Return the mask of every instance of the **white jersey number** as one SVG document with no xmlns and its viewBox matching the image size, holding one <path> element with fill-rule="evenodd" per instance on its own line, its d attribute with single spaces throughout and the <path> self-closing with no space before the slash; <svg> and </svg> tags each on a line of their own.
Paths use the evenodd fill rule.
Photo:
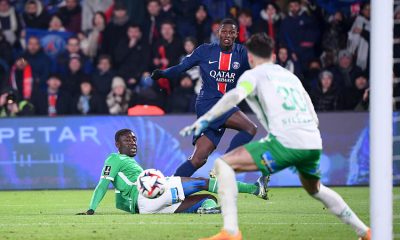
<svg viewBox="0 0 400 240">
<path fill-rule="evenodd" d="M 277 86 L 276 90 L 279 95 L 283 97 L 284 101 L 282 105 L 283 108 L 288 111 L 296 110 L 297 109 L 303 112 L 307 111 L 307 106 L 304 98 L 297 89 L 285 87 L 286 86 Z"/>
</svg>

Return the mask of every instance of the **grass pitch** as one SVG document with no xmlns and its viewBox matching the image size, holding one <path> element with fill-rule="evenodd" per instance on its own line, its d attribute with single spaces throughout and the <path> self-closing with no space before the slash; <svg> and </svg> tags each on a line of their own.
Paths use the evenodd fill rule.
<svg viewBox="0 0 400 240">
<path fill-rule="evenodd" d="M 75 190 L 77 191 L 10 191 L 0 192 L 0 239 L 97 239 L 136 239 L 143 240 L 174 239 L 196 239 L 214 234 L 222 227 L 222 219 L 220 215 L 174 214 L 170 215 L 133 215 L 114 209 L 114 193 L 110 190 L 103 200 L 94 216 L 75 216 L 74 214 L 86 210 L 91 197 L 92 191 Z M 240 226 L 245 239 L 249 240 L 264 239 L 308 239 L 341 239 L 357 239 L 355 234 L 350 227 L 343 224 L 323 208 L 322 204 L 312 199 L 301 188 L 272 188 L 271 193 L 271 200 L 265 201 L 249 195 L 240 195 L 238 200 Z M 335 188 L 359 216 L 364 221 L 369 223 L 369 188 Z M 400 233 L 400 217 L 394 217 L 394 224 L 395 233 Z M 400 201 L 395 200 L 394 214 L 400 214 Z M 395 188 L 395 194 L 400 195 L 400 188 Z"/>
</svg>

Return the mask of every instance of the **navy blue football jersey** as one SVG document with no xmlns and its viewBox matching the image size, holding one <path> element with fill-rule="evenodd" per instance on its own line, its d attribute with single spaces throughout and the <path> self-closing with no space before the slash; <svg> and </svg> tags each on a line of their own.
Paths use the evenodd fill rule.
<svg viewBox="0 0 400 240">
<path fill-rule="evenodd" d="M 235 43 L 231 51 L 222 51 L 219 44 L 214 43 L 212 44 L 203 44 L 194 50 L 193 53 L 185 57 L 180 64 L 169 68 L 162 72 L 164 76 L 171 79 L 178 78 L 181 74 L 194 66 L 199 66 L 201 71 L 201 76 L 203 81 L 202 88 L 198 96 L 197 101 L 199 103 L 212 99 L 216 100 L 222 97 L 224 93 L 236 87 L 237 81 L 244 71 L 249 69 L 247 54 L 247 51 L 243 45 Z"/>
</svg>

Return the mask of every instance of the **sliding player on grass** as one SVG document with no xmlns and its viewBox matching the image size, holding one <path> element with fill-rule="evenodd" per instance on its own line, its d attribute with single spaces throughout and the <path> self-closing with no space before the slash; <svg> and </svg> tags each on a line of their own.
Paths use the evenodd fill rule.
<svg viewBox="0 0 400 240">
<path fill-rule="evenodd" d="M 151 76 L 155 81 L 161 78 L 176 79 L 184 72 L 195 66 L 199 66 L 203 83 L 202 88 L 196 100 L 196 113 L 198 118 L 206 113 L 224 94 L 235 87 L 240 76 L 243 72 L 249 69 L 247 58 L 247 52 L 243 45 L 235 43 L 238 33 L 238 27 L 234 20 L 230 19 L 224 19 L 221 23 L 219 31 L 219 43 L 209 44 L 203 44 L 198 47 L 179 64 L 164 70 L 155 70 Z M 234 106 L 222 115 L 206 128 L 201 135 L 193 138 L 194 149 L 193 153 L 186 162 L 179 166 L 174 175 L 177 176 L 188 177 L 192 176 L 194 172 L 205 164 L 209 155 L 216 149 L 223 135 L 226 128 L 237 130 L 238 132 L 231 141 L 230 145 L 226 153 L 237 147 L 250 142 L 256 133 L 256 126 L 238 107 Z"/>
<path fill-rule="evenodd" d="M 343 222 L 350 225 L 361 239 L 365 240 L 370 239 L 370 230 L 357 216 L 337 193 L 320 183 L 320 177 L 319 164 L 322 147 L 322 142 L 318 126 L 318 119 L 310 99 L 297 77 L 285 69 L 273 63 L 273 41 L 265 34 L 256 34 L 250 38 L 246 44 L 249 62 L 252 70 L 246 71 L 240 78 L 237 87 L 228 93 L 207 113 L 190 126 L 181 131 L 181 135 L 187 135 L 192 133 L 199 134 L 209 123 L 244 99 L 245 99 L 269 134 L 266 138 L 259 141 L 255 141 L 238 148 L 217 159 L 214 166 L 219 184 L 218 193 L 220 200 L 224 222 L 223 230 L 219 234 L 207 239 L 212 240 L 224 240 L 243 239 L 238 225 L 236 202 L 238 189 L 235 184 L 235 172 L 260 171 L 265 175 L 272 174 L 291 166 L 296 167 L 299 173 L 300 180 L 304 188 L 312 197 L 321 202 L 335 215 Z"/>
<path fill-rule="evenodd" d="M 137 150 L 137 139 L 134 133 L 128 129 L 121 129 L 115 135 L 115 144 L 119 152 L 111 154 L 105 162 L 102 172 L 100 180 L 93 194 L 88 210 L 78 215 L 93 215 L 99 204 L 108 190 L 109 183 L 112 182 L 116 190 L 116 207 L 124 211 L 143 214 L 160 213 L 220 213 L 220 209 L 217 205 L 215 197 L 209 194 L 205 194 L 191 195 L 204 190 L 216 193 L 218 187 L 215 179 L 192 178 L 171 177 L 166 179 L 165 191 L 160 197 L 153 199 L 149 199 L 144 197 L 138 193 L 135 182 L 137 178 L 143 170 L 141 166 L 134 160 Z M 267 199 L 267 185 L 263 182 L 259 182 L 255 184 L 249 184 L 237 182 L 237 186 L 240 192 L 252 194 L 259 196 L 260 198 Z"/>
</svg>

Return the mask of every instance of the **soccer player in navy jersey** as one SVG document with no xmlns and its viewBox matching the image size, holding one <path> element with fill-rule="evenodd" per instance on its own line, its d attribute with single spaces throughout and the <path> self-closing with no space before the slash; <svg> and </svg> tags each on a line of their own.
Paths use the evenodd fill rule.
<svg viewBox="0 0 400 240">
<path fill-rule="evenodd" d="M 197 117 L 200 117 L 213 107 L 222 96 L 228 91 L 236 87 L 237 81 L 244 71 L 248 70 L 249 66 L 247 56 L 247 51 L 243 45 L 235 43 L 238 33 L 238 27 L 234 20 L 230 19 L 224 19 L 221 23 L 219 31 L 219 44 L 202 44 L 189 55 L 183 59 L 181 63 L 177 65 L 164 70 L 154 70 L 150 78 L 157 80 L 161 78 L 166 78 L 171 80 L 176 79 L 183 73 L 194 66 L 200 67 L 203 84 L 202 88 L 196 100 L 196 111 Z M 194 138 L 193 142 L 195 146 L 192 156 L 176 170 L 175 176 L 180 176 L 189 177 L 199 168 L 205 164 L 209 155 L 215 150 L 221 139 L 226 128 L 234 129 L 238 131 L 232 140 L 227 151 L 228 152 L 239 146 L 243 145 L 251 141 L 256 133 L 257 127 L 238 107 L 234 107 L 226 113 L 211 123 L 202 133 L 198 138 Z"/>
</svg>

